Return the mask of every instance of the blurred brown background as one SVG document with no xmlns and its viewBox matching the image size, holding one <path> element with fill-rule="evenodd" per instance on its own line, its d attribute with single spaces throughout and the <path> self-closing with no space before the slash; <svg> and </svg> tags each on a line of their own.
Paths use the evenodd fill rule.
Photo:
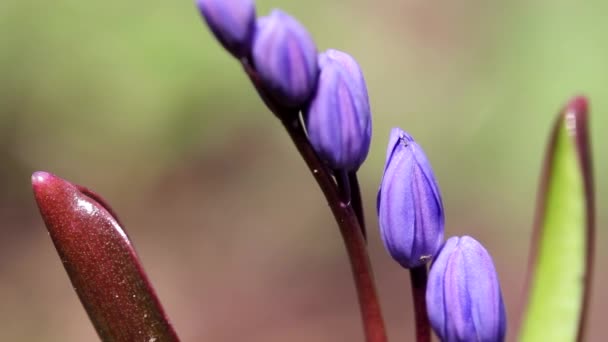
<svg viewBox="0 0 608 342">
<path fill-rule="evenodd" d="M 162 301 L 183 341 L 363 341 L 353 284 L 341 240 L 323 197 L 282 128 L 260 101 L 236 62 L 221 49 L 202 23 L 192 1 L 33 1 L 1 0 L 0 7 L 0 341 L 95 341 L 96 335 L 72 289 L 33 202 L 29 177 L 34 170 L 46 170 L 96 190 L 108 199 L 123 219 Z M 509 313 L 509 336 L 513 340 L 528 253 L 537 178 L 547 135 L 555 113 L 569 97 L 582 92 L 591 98 L 593 139 L 598 195 L 598 249 L 589 340 L 601 341 L 608 298 L 604 290 L 607 238 L 602 227 L 606 221 L 606 140 L 608 97 L 607 1 L 584 1 L 421 1 L 335 1 L 259 0 L 258 14 L 279 6 L 294 15 L 309 28 L 320 49 L 339 48 L 358 58 L 367 78 L 374 119 L 374 135 L 369 158 L 361 170 L 373 265 L 391 339 L 398 342 L 413 338 L 408 274 L 387 256 L 378 237 L 374 198 L 381 175 L 387 134 L 393 125 L 406 129 L 425 147 L 440 183 L 447 212 L 447 235 L 473 234 L 492 252 L 500 275 Z"/>
</svg>

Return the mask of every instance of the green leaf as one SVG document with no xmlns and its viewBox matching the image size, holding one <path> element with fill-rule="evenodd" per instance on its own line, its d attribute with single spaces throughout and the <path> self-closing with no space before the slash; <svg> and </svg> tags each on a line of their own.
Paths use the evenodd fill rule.
<svg viewBox="0 0 608 342">
<path fill-rule="evenodd" d="M 587 100 L 582 97 L 573 98 L 560 114 L 554 127 L 545 159 L 538 199 L 528 283 L 528 301 L 520 336 L 520 341 L 553 341 L 553 342 L 582 340 L 591 278 L 594 230 L 594 205 L 590 153 L 587 128 Z"/>
</svg>

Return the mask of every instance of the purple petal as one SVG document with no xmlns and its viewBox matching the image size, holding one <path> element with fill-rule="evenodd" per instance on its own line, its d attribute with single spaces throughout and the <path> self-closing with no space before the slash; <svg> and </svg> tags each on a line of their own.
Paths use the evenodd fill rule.
<svg viewBox="0 0 608 342">
<path fill-rule="evenodd" d="M 196 4 L 200 12 L 210 29 L 221 44 L 237 58 L 249 56 L 255 28 L 255 5 L 253 0 L 196 0 Z"/>
<path fill-rule="evenodd" d="M 316 47 L 307 30 L 295 19 L 282 11 L 274 9 L 268 17 L 259 18 L 253 44 L 253 50 L 252 57 L 254 66 L 264 86 L 275 99 L 283 105 L 296 108 L 301 106 L 310 99 L 315 88 L 318 74 L 317 53 Z"/>
<path fill-rule="evenodd" d="M 393 129 L 387 151 L 387 162 L 378 197 L 378 210 L 380 231 L 385 246 L 393 258 L 406 268 L 416 267 L 424 264 L 431 260 L 438 250 L 443 239 L 444 223 L 443 208 L 439 191 L 430 165 L 423 151 L 410 135 L 398 129 Z"/>
<path fill-rule="evenodd" d="M 488 252 L 479 242 L 467 236 L 461 238 L 455 237 L 448 239 L 440 251 L 430 270 L 426 297 L 429 319 L 433 328 L 442 341 L 468 341 L 499 342 L 504 340 L 506 328 L 506 315 L 498 278 L 493 262 Z"/>
<path fill-rule="evenodd" d="M 305 114 L 307 130 L 311 144 L 322 159 L 334 170 L 356 171 L 366 158 L 369 150 L 371 138 L 371 116 L 366 88 L 361 71 L 354 59 L 345 53 L 334 50 L 329 50 L 319 56 L 321 68 L 316 92 Z"/>
</svg>

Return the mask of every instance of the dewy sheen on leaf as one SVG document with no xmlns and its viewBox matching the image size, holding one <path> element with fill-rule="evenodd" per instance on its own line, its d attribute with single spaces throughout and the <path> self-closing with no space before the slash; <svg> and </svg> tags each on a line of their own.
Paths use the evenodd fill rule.
<svg viewBox="0 0 608 342">
<path fill-rule="evenodd" d="M 129 238 L 108 204 L 98 195 L 85 188 L 73 184 L 47 172 L 35 172 L 32 177 L 32 185 L 36 202 L 49 233 L 72 284 L 102 341 L 179 341 L 144 271 L 140 261 Z"/>
<path fill-rule="evenodd" d="M 253 36 L 255 29 L 255 20 L 256 14 L 254 0 L 196 0 L 196 4 L 201 14 L 207 23 L 208 26 L 218 40 L 224 47 L 228 51 L 238 58 L 246 57 L 250 53 Z"/>
<path fill-rule="evenodd" d="M 366 158 L 369 150 L 371 137 L 371 116 L 366 84 L 360 68 L 356 61 L 348 54 L 335 50 L 329 50 L 319 56 L 320 73 L 316 91 L 305 113 L 306 126 L 310 141 L 315 150 L 322 160 L 332 169 L 346 171 L 356 171 Z"/>
<path fill-rule="evenodd" d="M 466 342 L 470 341 L 485 342 L 500 342 L 504 341 L 506 329 L 506 315 L 498 277 L 491 257 L 488 252 L 478 241 L 468 236 L 449 238 L 432 264 L 429 275 L 426 297 L 429 320 L 434 330 L 443 342 Z"/>
<path fill-rule="evenodd" d="M 317 52 L 315 44 L 308 32 L 298 21 L 283 11 L 274 9 L 269 16 L 258 18 L 253 45 L 252 57 L 254 66 L 265 88 L 275 100 L 285 107 L 297 108 L 303 105 L 311 97 L 315 87 L 318 75 Z"/>
<path fill-rule="evenodd" d="M 377 200 L 380 233 L 386 248 L 392 257 L 405 268 L 412 268 L 428 263 L 436 253 L 442 243 L 444 231 L 444 216 L 441 195 L 431 166 L 422 149 L 409 134 L 398 128 L 394 128 L 391 132 L 387 153 L 386 165 Z"/>
</svg>

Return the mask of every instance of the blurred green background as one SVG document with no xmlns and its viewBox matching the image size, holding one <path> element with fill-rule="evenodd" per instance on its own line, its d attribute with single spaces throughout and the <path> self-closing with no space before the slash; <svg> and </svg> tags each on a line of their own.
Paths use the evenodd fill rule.
<svg viewBox="0 0 608 342">
<path fill-rule="evenodd" d="M 52 2 L 0 0 L 0 237 L 0 341 L 94 341 L 97 337 L 74 293 L 36 209 L 30 189 L 30 173 L 43 169 L 96 190 L 109 200 L 125 222 L 168 313 L 184 341 L 362 341 L 355 294 L 340 236 L 323 198 L 282 128 L 261 102 L 237 63 L 219 46 L 202 23 L 192 1 L 98 1 L 56 0 Z M 391 339 L 400 341 L 413 339 L 408 274 L 388 257 L 377 234 L 374 205 L 389 129 L 398 125 L 411 133 L 425 149 L 433 165 L 443 193 L 449 235 L 472 234 L 489 248 L 496 262 L 508 308 L 510 339 L 514 339 L 528 254 L 537 180 L 547 137 L 556 112 L 573 94 L 587 94 L 591 100 L 591 117 L 598 196 L 598 232 L 595 287 L 592 296 L 589 341 L 601 339 L 608 298 L 604 291 L 607 238 L 602 228 L 606 220 L 606 140 L 608 97 L 608 46 L 606 42 L 608 1 L 421 1 L 328 1 L 266 0 L 257 2 L 260 15 L 277 6 L 293 14 L 309 28 L 320 49 L 338 48 L 358 58 L 367 79 L 374 118 L 374 135 L 368 160 L 361 170 L 373 265 Z"/>
</svg>

